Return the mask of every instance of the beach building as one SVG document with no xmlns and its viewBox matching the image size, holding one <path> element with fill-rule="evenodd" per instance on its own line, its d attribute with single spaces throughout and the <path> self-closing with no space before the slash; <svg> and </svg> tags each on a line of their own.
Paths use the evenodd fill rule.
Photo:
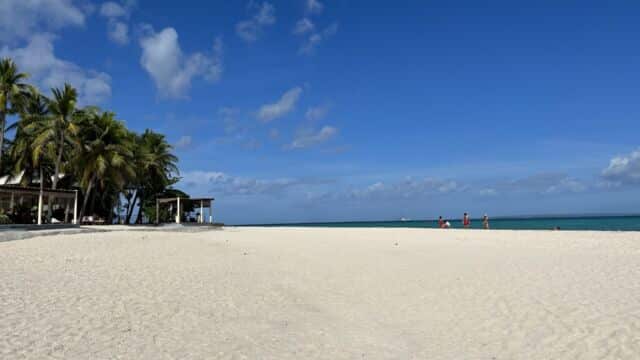
<svg viewBox="0 0 640 360">
<path fill-rule="evenodd" d="M 23 186 L 24 170 L 16 175 L 7 175 L 0 177 L 0 222 L 4 224 L 41 225 L 46 223 L 55 224 L 78 224 L 78 190 L 55 189 L 45 188 L 41 186 Z"/>
<path fill-rule="evenodd" d="M 169 214 L 169 218 L 175 220 L 175 223 L 180 224 L 184 222 L 190 223 L 207 224 L 205 223 L 213 224 L 213 201 L 216 199 L 207 197 L 199 198 L 193 198 L 181 196 L 175 197 L 158 197 L 156 200 L 156 216 L 155 223 L 160 225 L 161 219 L 161 206 L 166 208 Z"/>
</svg>

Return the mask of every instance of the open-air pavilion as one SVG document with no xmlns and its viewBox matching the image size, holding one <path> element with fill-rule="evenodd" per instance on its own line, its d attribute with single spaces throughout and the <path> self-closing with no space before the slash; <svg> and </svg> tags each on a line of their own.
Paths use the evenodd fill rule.
<svg viewBox="0 0 640 360">
<path fill-rule="evenodd" d="M 77 190 L 42 189 L 37 187 L 30 187 L 13 184 L 2 184 L 0 187 L 0 207 L 6 215 L 10 216 L 19 217 L 24 220 L 17 222 L 25 224 L 36 224 L 40 225 L 44 223 L 45 212 L 49 211 L 48 205 L 52 207 L 50 212 L 60 214 L 56 217 L 52 216 L 51 223 L 70 223 L 77 224 L 78 196 Z"/>
<path fill-rule="evenodd" d="M 208 223 L 213 225 L 213 209 L 212 207 L 214 198 L 199 198 L 177 197 L 170 197 L 166 198 L 156 198 L 156 224 L 160 224 L 160 206 L 168 204 L 170 215 L 174 216 L 176 224 L 180 224 L 184 221 L 202 224 Z M 195 217 L 188 216 L 192 213 L 196 213 Z"/>
</svg>

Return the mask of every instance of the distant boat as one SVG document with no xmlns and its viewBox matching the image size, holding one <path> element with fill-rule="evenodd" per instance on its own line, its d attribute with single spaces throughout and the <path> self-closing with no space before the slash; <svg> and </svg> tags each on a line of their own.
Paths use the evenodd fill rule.
<svg viewBox="0 0 640 360">
<path fill-rule="evenodd" d="M 399 220 L 403 222 L 410 221 L 411 221 L 411 219 L 405 218 L 403 217 Z"/>
</svg>

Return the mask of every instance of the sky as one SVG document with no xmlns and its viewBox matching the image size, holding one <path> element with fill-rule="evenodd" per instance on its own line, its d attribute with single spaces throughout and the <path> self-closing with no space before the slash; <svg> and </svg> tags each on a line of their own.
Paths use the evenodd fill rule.
<svg viewBox="0 0 640 360">
<path fill-rule="evenodd" d="M 487 212 L 490 216 L 554 214 L 640 213 L 640 4 L 634 1 L 396 1 L 320 0 L 218 1 L 120 0 L 103 2 L 92 0 L 1 0 L 0 5 L 0 57 L 11 56 L 45 93 L 68 82 L 79 89 L 81 105 L 96 105 L 113 112 L 136 132 L 149 128 L 166 134 L 179 158 L 180 188 L 193 196 L 213 196 L 215 220 L 231 224 L 327 221 L 459 218 L 464 211 L 476 218 Z"/>
</svg>

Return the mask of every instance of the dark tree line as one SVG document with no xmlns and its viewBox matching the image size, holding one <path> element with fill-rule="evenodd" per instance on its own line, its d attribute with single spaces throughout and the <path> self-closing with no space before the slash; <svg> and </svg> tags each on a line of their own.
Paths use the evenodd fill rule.
<svg viewBox="0 0 640 360">
<path fill-rule="evenodd" d="M 51 189 L 78 188 L 81 194 L 80 219 L 84 215 L 96 215 L 111 223 L 117 215 L 127 223 L 140 223 L 144 214 L 153 219 L 155 215 L 155 198 L 157 194 L 178 191 L 170 187 L 178 181 L 177 159 L 165 136 L 148 129 L 139 134 L 128 129 L 123 121 L 118 120 L 113 112 L 105 111 L 93 106 L 79 107 L 77 103 L 78 93 L 69 83 L 62 88 L 52 90 L 52 97 L 45 96 L 34 86 L 27 83 L 28 75 L 19 71 L 12 59 L 0 59 L 0 175 L 22 174 L 22 185 L 39 184 Z M 48 206 L 48 219 L 52 217 L 52 206 Z M 7 123 L 10 118 L 17 120 L 11 124 Z M 11 133 L 14 138 L 6 138 Z"/>
</svg>

